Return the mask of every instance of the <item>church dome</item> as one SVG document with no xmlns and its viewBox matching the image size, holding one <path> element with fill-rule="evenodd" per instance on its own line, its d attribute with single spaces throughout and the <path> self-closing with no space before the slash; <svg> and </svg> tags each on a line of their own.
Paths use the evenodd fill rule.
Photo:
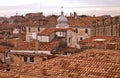
<svg viewBox="0 0 120 78">
<path fill-rule="evenodd" d="M 64 15 L 60 15 L 57 20 L 57 22 L 67 22 L 68 21 L 66 17 Z"/>
<path fill-rule="evenodd" d="M 61 15 L 59 16 L 57 20 L 58 24 L 57 23 L 56 28 L 69 28 L 69 25 L 67 24 L 68 20 L 63 14 L 63 11 L 61 11 Z"/>
</svg>

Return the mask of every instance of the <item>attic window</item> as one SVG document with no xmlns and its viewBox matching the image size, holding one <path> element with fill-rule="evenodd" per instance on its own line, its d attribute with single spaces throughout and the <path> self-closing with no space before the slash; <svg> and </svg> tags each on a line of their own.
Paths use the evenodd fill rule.
<svg viewBox="0 0 120 78">
<path fill-rule="evenodd" d="M 24 56 L 24 62 L 27 62 L 27 56 Z"/>
<path fill-rule="evenodd" d="M 42 61 L 46 61 L 47 59 L 47 57 L 43 57 L 42 60 Z"/>
<path fill-rule="evenodd" d="M 34 62 L 34 57 L 30 57 L 30 62 Z"/>
</svg>

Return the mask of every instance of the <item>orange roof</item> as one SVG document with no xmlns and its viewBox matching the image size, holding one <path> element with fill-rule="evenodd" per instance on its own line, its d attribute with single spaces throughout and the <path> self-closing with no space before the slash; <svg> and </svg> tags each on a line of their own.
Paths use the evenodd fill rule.
<svg viewBox="0 0 120 78">
<path fill-rule="evenodd" d="M 71 26 L 78 26 L 76 27 L 81 26 L 91 26 L 93 22 L 95 19 L 92 17 L 79 17 L 75 19 L 76 18 L 68 17 L 68 24 Z M 59 17 L 49 17 L 48 19 L 47 26 L 56 26 L 57 24 L 57 18 Z"/>
<path fill-rule="evenodd" d="M 48 28 L 44 29 L 41 33 L 37 34 L 43 36 L 48 36 L 55 32 L 60 31 L 67 32 L 65 31 L 70 30 L 74 31 L 74 29 L 70 28 Z"/>
<path fill-rule="evenodd" d="M 61 53 L 65 52 L 76 53 L 74 52 L 78 49 L 77 48 L 69 47 L 65 47 L 67 48 L 63 48 L 59 50 Z"/>
<path fill-rule="evenodd" d="M 38 44 L 40 44 L 40 50 L 46 51 L 50 51 L 54 49 L 56 46 L 60 44 L 61 40 L 62 39 L 58 39 L 58 40 L 50 42 L 51 43 L 46 43 L 42 42 Z"/>
<path fill-rule="evenodd" d="M 24 18 L 23 22 L 21 22 L 21 25 L 26 26 L 54 26 L 54 28 L 57 24 L 57 20 L 58 16 L 52 16 L 44 17 L 44 16 L 40 18 L 36 18 L 34 17 L 30 19 L 32 20 L 34 21 L 29 21 L 31 20 L 28 18 Z M 89 16 L 85 17 L 79 17 L 79 16 L 76 18 L 71 17 L 67 17 L 68 19 L 68 23 L 70 27 L 74 27 L 74 26 L 79 27 L 83 26 L 81 27 L 88 26 L 92 26 L 93 22 L 93 21 L 98 22 L 101 24 L 104 22 L 102 21 L 104 17 L 105 16 L 93 17 Z M 107 25 L 110 24 L 111 19 L 110 18 L 112 17 L 107 17 L 105 21 L 105 22 Z M 36 12 L 35 15 L 37 14 Z M 33 14 L 34 16 L 34 13 Z"/>
<path fill-rule="evenodd" d="M 48 36 L 55 32 L 55 28 L 48 28 L 44 29 L 41 33 L 37 34 L 41 36 L 43 35 L 44 36 Z"/>
<path fill-rule="evenodd" d="M 5 53 L 7 51 L 7 47 L 5 46 L 1 46 L 0 44 L 0 53 Z"/>
<path fill-rule="evenodd" d="M 72 28 L 56 28 L 55 31 L 64 31 L 65 32 L 69 30 L 76 31 Z"/>
<path fill-rule="evenodd" d="M 11 49 L 14 50 L 36 50 L 36 41 L 32 40 L 34 41 L 28 42 L 23 42 L 23 41 L 18 43 L 18 46 Z M 58 39 L 58 40 L 50 42 L 51 43 L 44 42 L 40 42 L 39 45 L 39 49 L 43 51 L 49 51 L 55 48 L 61 41 L 61 39 Z"/>
<path fill-rule="evenodd" d="M 109 77 L 107 78 L 114 77 L 120 77 L 119 72 L 119 65 L 120 67 L 119 60 L 119 51 L 113 50 L 103 50 L 93 49 L 86 51 L 77 53 L 70 56 L 64 57 L 57 57 L 49 60 L 45 62 L 41 62 L 33 65 L 34 64 L 28 64 L 12 66 L 11 64 L 12 69 L 11 72 L 1 72 L 0 73 L 2 73 L 2 77 L 6 77 L 6 73 L 8 77 L 10 77 L 12 76 L 13 78 L 17 76 L 18 77 L 24 77 L 31 78 L 33 77 L 38 78 L 45 77 L 49 78 L 53 77 L 54 78 L 61 77 L 70 78 L 68 77 L 76 78 L 80 77 L 81 78 L 88 77 L 95 78 L 99 77 L 97 78 Z M 117 61 L 118 59 L 118 63 Z"/>
</svg>

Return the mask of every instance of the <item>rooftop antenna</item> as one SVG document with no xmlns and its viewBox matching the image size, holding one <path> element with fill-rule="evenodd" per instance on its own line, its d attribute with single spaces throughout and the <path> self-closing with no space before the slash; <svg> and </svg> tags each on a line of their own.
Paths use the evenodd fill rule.
<svg viewBox="0 0 120 78">
<path fill-rule="evenodd" d="M 63 12 L 63 5 L 61 8 L 61 15 L 65 14 Z"/>
<path fill-rule="evenodd" d="M 16 17 L 18 14 L 19 13 L 16 13 Z"/>
</svg>

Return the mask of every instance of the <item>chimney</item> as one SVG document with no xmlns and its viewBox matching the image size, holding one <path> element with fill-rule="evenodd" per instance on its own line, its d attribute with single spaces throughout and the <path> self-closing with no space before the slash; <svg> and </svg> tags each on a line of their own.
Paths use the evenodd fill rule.
<svg viewBox="0 0 120 78">
<path fill-rule="evenodd" d="M 93 15 L 94 18 L 97 16 Z"/>
<path fill-rule="evenodd" d="M 77 14 L 78 13 L 74 12 L 74 18 L 77 19 Z"/>
<path fill-rule="evenodd" d="M 16 13 L 16 16 L 18 16 L 18 13 Z"/>
<path fill-rule="evenodd" d="M 70 13 L 70 17 L 73 17 L 73 15 L 74 14 Z"/>
</svg>

